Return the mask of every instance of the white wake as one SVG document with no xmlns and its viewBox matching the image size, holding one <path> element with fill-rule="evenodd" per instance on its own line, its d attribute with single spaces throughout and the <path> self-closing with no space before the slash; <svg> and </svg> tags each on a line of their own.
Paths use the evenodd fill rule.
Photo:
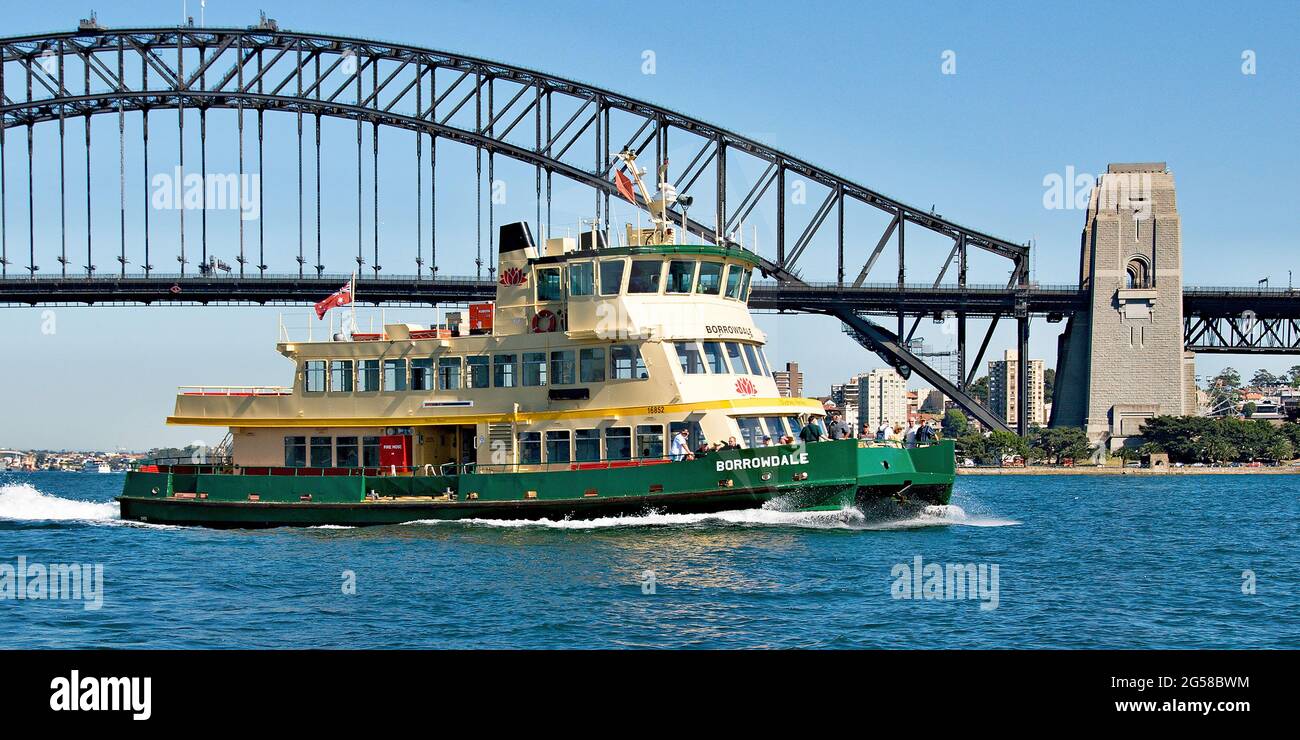
<svg viewBox="0 0 1300 740">
<path fill-rule="evenodd" d="M 74 500 L 46 494 L 28 483 L 0 484 L 0 519 L 38 521 L 119 521 L 119 505 L 115 502 L 97 502 Z"/>
</svg>

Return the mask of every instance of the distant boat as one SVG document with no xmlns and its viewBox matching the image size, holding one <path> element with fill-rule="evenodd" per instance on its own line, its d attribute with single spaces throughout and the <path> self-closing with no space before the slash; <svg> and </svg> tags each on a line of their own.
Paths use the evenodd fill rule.
<svg viewBox="0 0 1300 740">
<path fill-rule="evenodd" d="M 112 472 L 110 465 L 106 462 L 95 460 L 87 460 L 83 462 L 82 472 L 94 472 L 103 474 Z"/>
</svg>

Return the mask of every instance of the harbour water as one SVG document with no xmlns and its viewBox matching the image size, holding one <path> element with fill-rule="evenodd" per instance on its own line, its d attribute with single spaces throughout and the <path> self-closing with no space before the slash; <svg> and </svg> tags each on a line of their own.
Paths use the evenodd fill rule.
<svg viewBox="0 0 1300 740">
<path fill-rule="evenodd" d="M 119 521 L 115 502 L 123 476 L 74 473 L 0 473 L 0 572 L 19 563 L 98 564 L 103 568 L 102 608 L 88 608 L 85 600 L 0 599 L 0 648 L 140 647 L 145 648 L 462 648 L 770 647 L 775 648 L 1300 648 L 1300 526 L 1300 476 L 1180 476 L 1167 478 L 959 476 L 952 504 L 904 521 L 869 521 L 854 511 L 802 514 L 757 509 L 712 515 L 662 515 L 570 522 L 444 522 L 361 529 L 335 528 L 221 531 L 143 525 Z M 982 580 L 959 595 L 944 578 L 931 582 L 925 565 L 964 564 Z"/>
</svg>

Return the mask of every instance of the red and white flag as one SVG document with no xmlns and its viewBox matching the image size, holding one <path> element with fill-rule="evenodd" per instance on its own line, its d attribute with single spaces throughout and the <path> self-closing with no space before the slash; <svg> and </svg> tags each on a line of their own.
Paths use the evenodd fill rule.
<svg viewBox="0 0 1300 740">
<path fill-rule="evenodd" d="M 619 194 L 632 203 L 637 203 L 632 181 L 621 169 L 616 171 L 615 182 Z"/>
<path fill-rule="evenodd" d="M 337 291 L 325 299 L 315 304 L 315 309 L 319 319 L 323 320 L 325 313 L 332 308 L 347 305 L 353 303 L 353 285 L 351 280 Z"/>
</svg>

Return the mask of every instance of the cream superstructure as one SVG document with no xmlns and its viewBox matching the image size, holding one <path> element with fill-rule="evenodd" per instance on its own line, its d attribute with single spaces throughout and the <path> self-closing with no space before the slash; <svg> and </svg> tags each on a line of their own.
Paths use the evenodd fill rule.
<svg viewBox="0 0 1300 740">
<path fill-rule="evenodd" d="M 780 397 L 762 348 L 766 338 L 753 322 L 746 304 L 757 257 L 741 248 L 704 245 L 665 245 L 578 249 L 574 239 L 550 239 L 540 253 L 524 223 L 502 227 L 496 302 L 475 310 L 475 323 L 490 310 L 490 325 L 457 332 L 390 323 L 379 336 L 354 334 L 342 341 L 279 343 L 278 350 L 296 364 L 292 388 L 183 388 L 169 423 L 226 426 L 231 429 L 233 463 L 243 467 L 380 467 L 382 444 L 406 437 L 405 467 L 417 472 L 446 471 L 447 463 L 476 464 L 481 469 L 666 456 L 672 433 L 687 427 L 692 445 L 735 438 L 745 447 L 761 445 L 764 437 L 797 436 L 805 415 L 822 416 L 821 406 L 814 400 Z M 664 235 L 628 232 L 631 243 Z"/>
</svg>

